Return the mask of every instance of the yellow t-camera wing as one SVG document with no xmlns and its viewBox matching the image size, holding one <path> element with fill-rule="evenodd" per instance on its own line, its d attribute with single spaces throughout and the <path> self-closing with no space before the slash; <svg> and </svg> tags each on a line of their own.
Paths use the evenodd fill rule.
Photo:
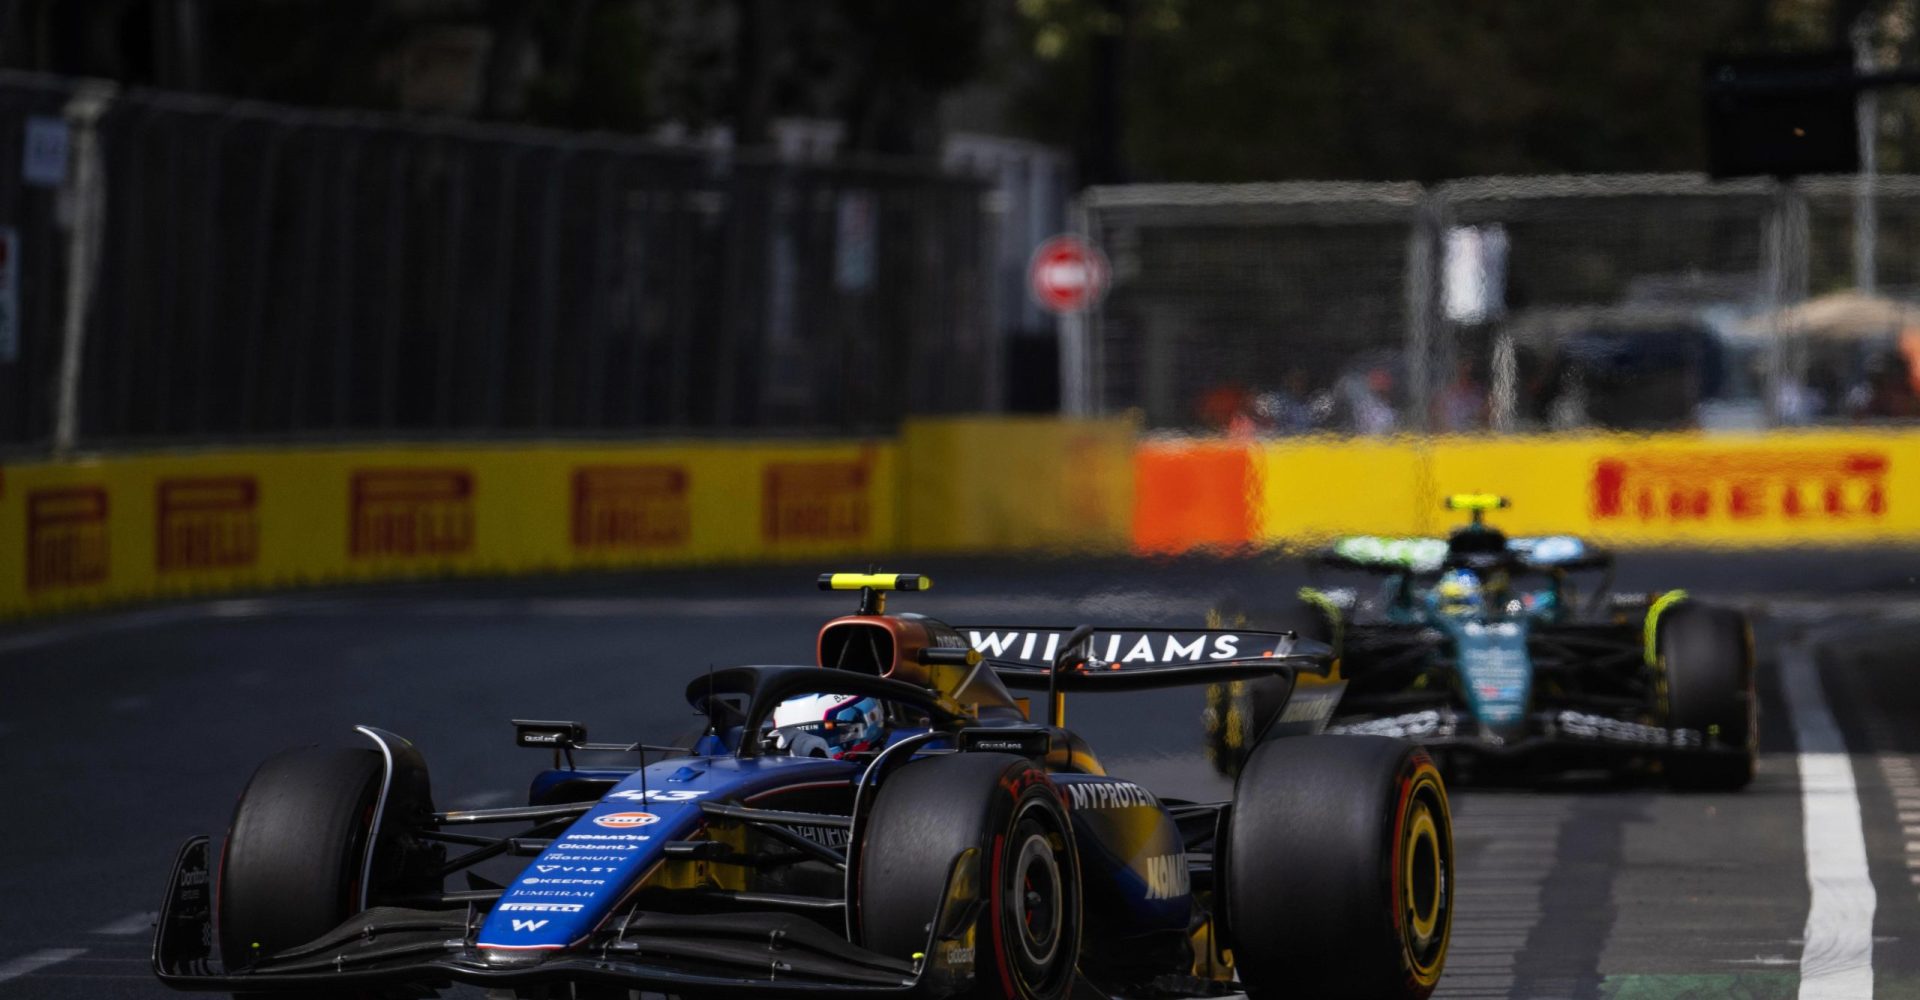
<svg viewBox="0 0 1920 1000">
<path fill-rule="evenodd" d="M 891 591 L 925 591 L 932 587 L 931 578 L 921 574 L 901 573 L 826 573 L 817 578 L 820 590 L 845 591 L 859 591 L 861 595 L 858 615 L 876 615 L 885 613 L 885 593 Z"/>
<path fill-rule="evenodd" d="M 1450 495 L 1445 499 L 1444 506 L 1447 510 L 1483 511 L 1508 508 L 1512 505 L 1506 497 L 1488 493 L 1473 494 L 1463 493 Z"/>
<path fill-rule="evenodd" d="M 931 578 L 920 574 L 902 573 L 826 573 L 820 575 L 818 582 L 820 590 L 831 590 L 848 591 L 870 589 L 880 591 L 922 591 L 930 589 L 932 584 Z"/>
</svg>

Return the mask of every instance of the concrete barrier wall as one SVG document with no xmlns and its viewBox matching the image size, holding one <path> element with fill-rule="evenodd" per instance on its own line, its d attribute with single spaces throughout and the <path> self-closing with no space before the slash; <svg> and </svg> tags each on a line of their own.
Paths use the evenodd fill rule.
<svg viewBox="0 0 1920 1000">
<path fill-rule="evenodd" d="M 1439 504 L 1448 492 L 1502 492 L 1516 504 L 1498 520 L 1512 532 L 1575 532 L 1615 545 L 1770 546 L 1920 542 L 1920 431 L 1426 439 L 1139 440 L 1132 419 L 980 418 L 910 421 L 897 439 L 826 442 L 702 442 L 273 448 L 105 456 L 0 467 L 0 617 L 135 600 L 340 581 L 742 562 L 810 561 L 825 566 L 909 553 L 1233 551 L 1310 544 L 1340 533 L 1432 534 L 1456 522 Z"/>
</svg>

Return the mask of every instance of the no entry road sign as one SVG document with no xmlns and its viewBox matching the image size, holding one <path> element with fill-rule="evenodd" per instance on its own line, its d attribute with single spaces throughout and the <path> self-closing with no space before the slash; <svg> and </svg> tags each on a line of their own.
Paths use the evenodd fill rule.
<svg viewBox="0 0 1920 1000">
<path fill-rule="evenodd" d="M 1035 252 L 1030 263 L 1029 284 L 1035 301 L 1044 308 L 1055 313 L 1068 313 L 1082 311 L 1097 303 L 1107 290 L 1110 274 L 1108 263 L 1103 254 L 1084 239 L 1074 235 L 1059 235 L 1046 240 Z"/>
</svg>

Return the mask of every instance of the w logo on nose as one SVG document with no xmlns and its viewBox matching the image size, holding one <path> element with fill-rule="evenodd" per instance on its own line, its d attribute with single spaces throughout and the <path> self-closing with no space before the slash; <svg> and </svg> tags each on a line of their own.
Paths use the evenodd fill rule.
<svg viewBox="0 0 1920 1000">
<path fill-rule="evenodd" d="M 531 932 L 538 931 L 548 923 L 547 919 L 534 920 L 518 919 L 511 920 L 513 932 Z"/>
</svg>

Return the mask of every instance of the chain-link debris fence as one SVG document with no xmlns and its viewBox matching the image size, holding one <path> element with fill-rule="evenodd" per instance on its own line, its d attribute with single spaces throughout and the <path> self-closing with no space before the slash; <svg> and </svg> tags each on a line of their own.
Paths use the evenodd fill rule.
<svg viewBox="0 0 1920 1000">
<path fill-rule="evenodd" d="M 989 386 L 1004 364 L 994 329 L 993 226 L 981 181 L 895 165 L 808 165 L 669 148 L 621 137 L 298 110 L 149 92 L 86 92 L 73 81 L 0 74 L 0 223 L 0 244 L 11 258 L 0 282 L 0 444 L 20 448 L 233 439 L 764 432 L 866 432 L 890 429 L 903 414 L 990 409 Z"/>
<path fill-rule="evenodd" d="M 1068 398 L 1092 413 L 1139 407 L 1151 428 L 1257 434 L 1724 428 L 1901 421 L 1920 417 L 1920 189 L 1920 177 L 1713 182 L 1694 175 L 1476 178 L 1425 188 L 1409 184 L 1309 184 L 1095 187 L 1080 199 L 1079 222 L 1112 259 L 1115 287 L 1098 311 L 1068 328 Z"/>
</svg>

